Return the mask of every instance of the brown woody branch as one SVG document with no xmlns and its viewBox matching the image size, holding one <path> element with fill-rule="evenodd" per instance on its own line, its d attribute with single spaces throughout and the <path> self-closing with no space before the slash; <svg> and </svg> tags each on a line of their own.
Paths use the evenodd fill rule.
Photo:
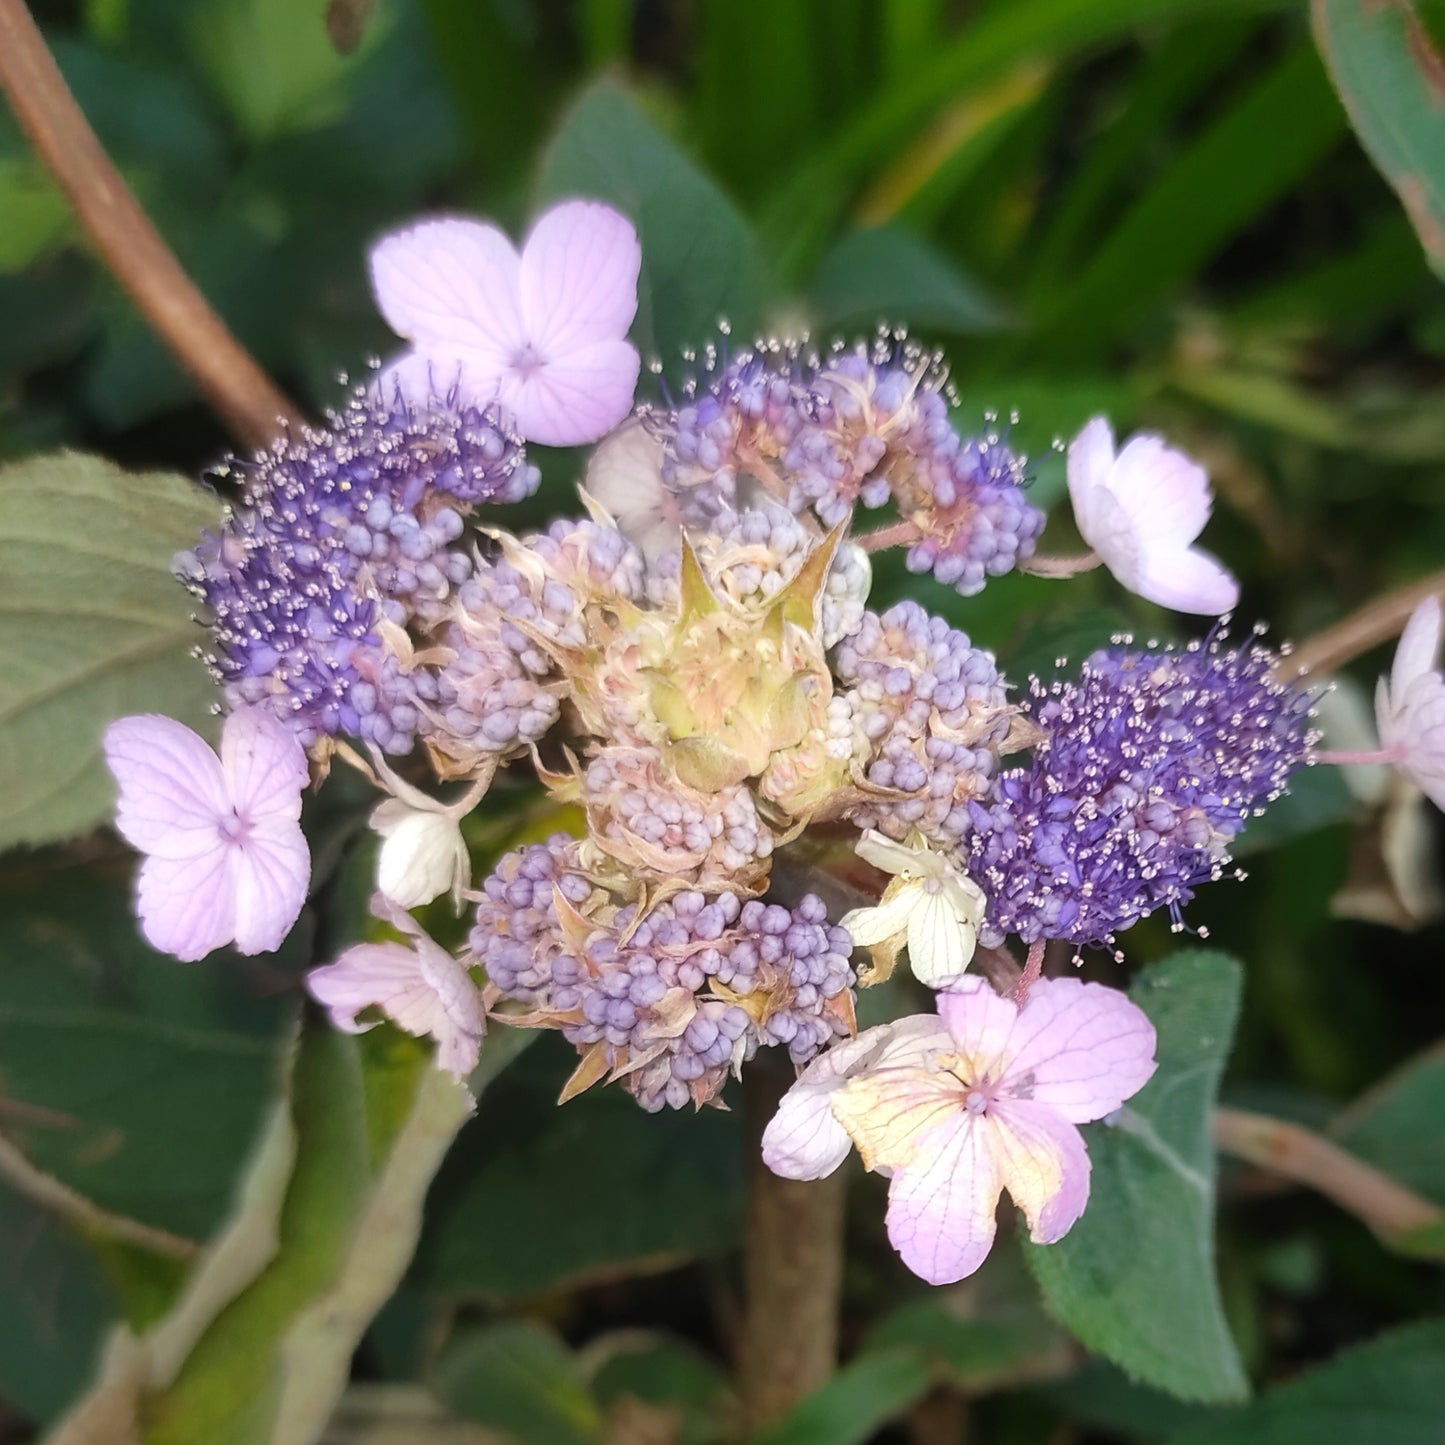
<svg viewBox="0 0 1445 1445">
<path fill-rule="evenodd" d="M 23 0 L 0 0 L 0 81 L 19 122 L 39 156 L 61 188 L 94 247 L 160 338 L 190 375 L 205 398 L 241 443 L 260 448 L 271 442 L 286 423 L 298 420 L 295 409 L 236 339 L 193 284 L 119 175 L 76 103 Z"/>
</svg>

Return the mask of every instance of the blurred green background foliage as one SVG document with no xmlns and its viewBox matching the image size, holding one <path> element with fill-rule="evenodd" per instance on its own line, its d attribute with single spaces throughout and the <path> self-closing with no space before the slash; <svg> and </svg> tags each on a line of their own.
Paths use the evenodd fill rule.
<svg viewBox="0 0 1445 1445">
<path fill-rule="evenodd" d="M 645 292 L 634 337 L 675 386 L 726 316 L 733 336 L 867 333 L 883 317 L 946 349 L 964 428 L 996 417 L 1030 456 L 1042 505 L 1063 496 L 1062 439 L 1094 413 L 1161 431 L 1208 463 L 1218 497 L 1207 543 L 1242 576 L 1242 619 L 1300 639 L 1445 558 L 1445 292 L 1428 259 L 1445 139 L 1419 122 L 1420 69 L 1337 68 L 1351 111 L 1336 96 L 1303 6 L 1283 0 L 673 0 L 48 0 L 35 6 L 68 81 L 129 182 L 207 296 L 283 387 L 317 415 L 393 345 L 367 291 L 365 250 L 381 232 L 429 209 L 481 213 L 517 233 L 552 196 L 594 194 L 622 206 L 642 231 Z M 651 1118 L 604 1090 L 552 1107 L 572 1059 L 549 1037 L 501 1074 L 437 1179 L 411 1274 L 368 1333 L 332 1440 L 370 1440 L 389 1416 L 421 1440 L 702 1441 L 730 1438 L 744 1148 L 736 1114 Z M 1341 1401 L 1359 1411 L 1359 1438 L 1408 1445 L 1438 1439 L 1445 1300 L 1438 1264 L 1388 1247 L 1328 1202 L 1227 1166 L 1219 1184 L 1220 1324 L 1260 1397 L 1246 1407 L 1177 1403 L 1077 1347 L 1042 1313 L 1011 1241 L 974 1288 L 922 1293 L 885 1247 L 877 1180 L 854 1178 L 842 1374 L 771 1442 L 941 1441 L 966 1406 L 979 1441 L 1314 1441 Z M 5 840 L 35 843 L 0 860 L 0 1138 L 102 1208 L 194 1241 L 219 1227 L 272 1100 L 300 971 L 355 935 L 370 859 L 354 848 L 367 800 L 343 789 L 312 817 L 320 870 L 337 869 L 301 936 L 280 959 L 181 966 L 146 951 L 127 913 L 128 854 L 86 816 L 5 822 Z M 1445 1207 L 1445 1005 L 1437 899 L 1440 818 L 1357 797 L 1322 769 L 1248 836 L 1250 880 L 1205 891 L 1189 918 L 1244 967 L 1238 1035 L 1219 1029 L 1224 1099 L 1323 1129 Z M 0 109 L 0 458 L 75 447 L 145 469 L 199 475 L 229 444 L 180 371 L 95 261 L 8 113 Z M 65 1224 L 0 1175 L 0 1440 L 29 1440 L 91 1379 L 99 1339 L 117 1317 L 142 1326 L 174 1300 L 184 1263 Z M 1012 575 L 971 601 L 884 568 L 874 605 L 912 594 L 995 650 L 1015 678 L 1079 657 L 1120 629 L 1179 637 L 1181 625 L 1094 573 L 1065 587 Z M 1315 17 L 1349 60 L 1371 59 L 1368 5 L 1321 0 Z M 541 826 L 527 794 L 502 790 L 476 844 L 496 851 Z M 1128 971 L 1096 958 L 1089 970 L 1114 983 L 1178 947 L 1155 919 L 1127 935 Z M 579 458 L 552 453 L 531 517 L 567 508 Z M 22 628 L 45 584 L 0 582 L 5 628 Z M 22 777 L 23 755 L 0 689 L 0 776 Z M 61 520 L 79 538 L 109 525 L 93 495 Z M 1385 172 L 1423 186 L 1408 212 L 1352 131 L 1351 114 Z M 0 501 L 0 560 L 17 558 L 26 534 Z M 1417 38 L 1427 46 L 1445 8 L 1424 6 Z M 1108 1355 L 1108 1328 L 1066 1321 Z M 1384 659 L 1372 654 L 1351 670 L 1367 686 Z M 1364 1340 L 1366 1353 L 1301 1374 Z M 1227 1396 L 1201 1376 L 1183 1394 Z"/>
</svg>

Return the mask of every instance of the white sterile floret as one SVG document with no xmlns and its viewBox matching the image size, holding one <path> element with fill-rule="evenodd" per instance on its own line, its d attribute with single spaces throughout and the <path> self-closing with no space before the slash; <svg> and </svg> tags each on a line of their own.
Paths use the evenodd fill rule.
<svg viewBox="0 0 1445 1445">
<path fill-rule="evenodd" d="M 1232 610 L 1239 600 L 1237 581 L 1214 557 L 1192 545 L 1209 519 L 1212 503 L 1208 477 L 1202 466 L 1155 435 L 1142 433 L 1130 438 L 1116 456 L 1112 429 L 1104 417 L 1093 418 L 1068 447 L 1067 480 L 1078 530 L 1112 574 L 1131 591 L 1168 608 L 1213 616 Z"/>
<path fill-rule="evenodd" d="M 895 875 L 876 906 L 852 910 L 839 921 L 856 945 L 872 949 L 881 976 L 886 976 L 905 941 L 914 975 L 932 989 L 944 988 L 964 974 L 973 955 L 986 904 L 982 890 L 943 855 L 916 837 L 910 844 L 896 842 L 870 829 L 856 845 L 856 854 L 882 871 Z"/>
<path fill-rule="evenodd" d="M 377 862 L 377 889 L 386 900 L 406 910 L 418 907 L 449 891 L 459 909 L 462 891 L 469 883 L 470 857 L 458 823 L 473 808 L 485 790 L 486 781 L 478 782 L 450 805 L 429 796 L 402 779 L 374 754 L 379 777 L 394 795 L 374 808 L 369 824 L 383 839 Z"/>
<path fill-rule="evenodd" d="M 1376 712 L 1381 744 L 1393 756 L 1399 768 L 1421 788 L 1439 808 L 1445 809 L 1445 681 L 1437 667 L 1443 618 L 1439 599 L 1431 596 L 1416 609 L 1402 633 L 1389 679 L 1381 678 L 1377 687 Z"/>
</svg>

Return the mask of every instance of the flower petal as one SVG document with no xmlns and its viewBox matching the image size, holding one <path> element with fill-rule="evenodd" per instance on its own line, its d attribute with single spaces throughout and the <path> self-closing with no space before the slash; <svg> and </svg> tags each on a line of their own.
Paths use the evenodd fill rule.
<svg viewBox="0 0 1445 1445">
<path fill-rule="evenodd" d="M 675 502 L 666 488 L 662 474 L 663 444 L 636 418 L 615 431 L 595 448 L 588 461 L 584 484 L 587 494 L 598 502 L 624 534 L 651 563 L 678 546 L 681 533 Z"/>
<path fill-rule="evenodd" d="M 234 850 L 217 837 L 210 850 L 185 859 L 152 855 L 143 861 L 137 881 L 137 909 L 143 933 L 152 947 L 186 961 L 197 961 L 233 940 L 236 926 L 236 889 L 232 870 Z"/>
<path fill-rule="evenodd" d="M 1390 685 L 1394 706 L 1401 706 L 1411 683 L 1434 670 L 1439 652 L 1442 617 L 1440 599 L 1432 596 L 1426 599 L 1415 609 L 1400 636 L 1391 672 Z"/>
<path fill-rule="evenodd" d="M 1140 557 L 1136 581 L 1131 588 L 1140 596 L 1176 611 L 1214 616 L 1233 610 L 1238 605 L 1240 593 L 1238 582 L 1226 568 L 1208 553 L 1194 547 L 1184 550 L 1148 550 Z"/>
<path fill-rule="evenodd" d="M 117 719 L 106 728 L 103 745 L 107 764 L 120 787 L 115 826 L 135 848 L 163 857 L 184 859 L 206 854 L 219 844 L 218 821 L 231 813 L 221 766 L 214 752 L 195 732 L 167 716 L 147 714 Z"/>
<path fill-rule="evenodd" d="M 1050 1108 L 1025 1100 L 1011 1099 L 991 1105 L 982 1125 L 991 1134 L 991 1146 L 1002 1185 L 1025 1215 L 1034 1243 L 1049 1244 L 1062 1238 L 1082 1214 L 1088 1202 L 1091 1166 L 1080 1132 Z"/>
<path fill-rule="evenodd" d="M 305 750 L 291 729 L 267 708 L 252 705 L 231 713 L 224 726 L 220 748 L 220 760 L 230 799 L 237 813 L 252 822 L 294 821 L 300 817 L 302 792 L 310 779 Z"/>
<path fill-rule="evenodd" d="M 527 342 L 520 306 L 520 259 L 508 238 L 494 226 L 460 218 L 439 218 L 418 223 L 385 236 L 373 247 L 370 258 L 372 286 L 380 311 L 393 330 L 415 343 L 420 351 L 438 358 L 471 358 L 483 372 L 502 370 Z"/>
<path fill-rule="evenodd" d="M 888 886 L 878 904 L 851 910 L 839 920 L 839 925 L 848 932 L 855 946 L 867 947 L 898 936 L 909 930 L 911 917 L 923 898 L 921 885 L 912 881 L 896 880 Z"/>
<path fill-rule="evenodd" d="M 597 440 L 626 417 L 632 406 L 640 365 L 639 353 L 624 340 L 599 341 L 538 365 L 511 369 L 499 375 L 498 399 L 515 417 L 520 434 L 527 440 L 555 446 L 578 445 Z"/>
<path fill-rule="evenodd" d="M 357 1023 L 357 1015 L 367 1007 L 378 1007 L 399 1027 L 415 1036 L 430 1036 L 438 1042 L 437 1065 L 461 1079 L 475 1068 L 485 1024 L 478 990 L 462 965 L 426 939 L 416 949 L 400 943 L 360 944 L 345 951 L 333 964 L 311 970 L 306 983 L 313 996 L 327 1008 L 335 1026 L 349 1032 L 361 1032 L 371 1025 Z"/>
<path fill-rule="evenodd" d="M 964 974 L 973 955 L 976 942 L 976 929 L 958 916 L 948 896 L 942 891 L 932 893 L 919 891 L 908 917 L 908 943 L 911 968 L 916 977 L 930 988 L 941 989 L 956 981 Z"/>
<path fill-rule="evenodd" d="M 1161 546 L 1173 549 L 1184 547 L 1197 538 L 1208 520 L 1213 505 L 1207 471 L 1195 460 L 1170 446 L 1158 435 L 1143 433 L 1130 438 L 1116 458 L 1108 479 L 1107 488 L 1131 518 L 1137 535 L 1146 550 Z"/>
<path fill-rule="evenodd" d="M 818 1179 L 832 1173 L 843 1161 L 851 1147 L 851 1139 L 831 1110 L 832 1095 L 852 1076 L 877 1065 L 886 1054 L 893 1065 L 917 1057 L 921 1048 L 947 1046 L 948 1038 L 935 1015 L 916 1015 L 864 1031 L 857 1038 L 835 1045 L 813 1060 L 785 1095 L 762 1137 L 762 1156 L 769 1169 L 782 1176 L 802 1180 Z"/>
<path fill-rule="evenodd" d="M 293 927 L 305 901 L 310 873 L 310 856 L 306 840 L 298 823 L 281 819 L 255 825 L 235 844 L 230 845 L 234 898 L 236 947 L 242 954 L 273 952 Z"/>
<path fill-rule="evenodd" d="M 959 1108 L 927 1133 L 912 1160 L 897 1170 L 890 1185 L 886 1223 L 889 1240 L 912 1272 L 932 1284 L 951 1284 L 977 1271 L 989 1252 L 995 1236 L 995 1215 L 1002 1185 L 989 1131 L 975 1115 Z"/>
<path fill-rule="evenodd" d="M 1090 545 L 1098 548 L 1093 536 L 1094 504 L 1098 491 L 1105 485 L 1114 462 L 1114 439 L 1111 426 L 1106 418 L 1100 416 L 1091 419 L 1069 445 L 1067 456 L 1067 482 L 1076 523 L 1081 534 Z"/>
<path fill-rule="evenodd" d="M 633 224 L 613 208 L 595 201 L 562 202 L 548 210 L 535 224 L 522 250 L 519 275 L 521 313 L 528 338 L 538 354 L 549 361 L 563 360 L 598 342 L 624 339 L 636 313 L 642 250 Z"/>
<path fill-rule="evenodd" d="M 1099 984 L 1068 978 L 1039 980 L 1031 987 L 1026 1004 L 1016 1019 L 1009 1041 L 1010 1060 L 1001 1083 L 1005 1090 L 1056 1111 L 1065 1121 L 1080 1123 L 1102 1118 L 1138 1092 L 1155 1072 L 1156 1034 L 1146 1014 L 1122 992 Z"/>
<path fill-rule="evenodd" d="M 1090 520 L 1086 531 L 1081 524 L 1080 531 L 1111 573 L 1130 591 L 1137 591 L 1143 552 L 1133 517 L 1109 490 L 1101 488 L 1092 496 Z"/>
<path fill-rule="evenodd" d="M 868 1169 L 890 1171 L 901 1169 L 913 1159 L 924 1135 L 948 1118 L 965 1113 L 959 1079 L 927 1059 L 927 1046 L 902 1057 L 886 1057 L 886 1052 L 839 1087 L 832 1097 L 833 1114 L 848 1132 Z"/>
<path fill-rule="evenodd" d="M 953 985 L 937 995 L 938 1010 L 959 1052 L 968 1061 L 973 1077 L 999 1078 L 1007 1062 L 1013 1028 L 1018 1016 L 1018 1009 L 1011 1000 L 1001 997 L 982 976 L 966 974 Z"/>
</svg>

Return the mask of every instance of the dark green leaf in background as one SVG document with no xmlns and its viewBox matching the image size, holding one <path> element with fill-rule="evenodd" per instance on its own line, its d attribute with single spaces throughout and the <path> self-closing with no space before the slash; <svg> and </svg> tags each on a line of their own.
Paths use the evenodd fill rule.
<svg viewBox="0 0 1445 1445">
<path fill-rule="evenodd" d="M 646 357 L 660 358 L 669 376 L 676 374 L 680 350 L 700 347 L 716 337 L 718 319 L 726 317 L 741 342 L 751 339 L 767 290 L 764 260 L 747 225 L 735 206 L 642 111 L 628 93 L 611 81 L 600 81 L 587 90 L 567 116 L 546 157 L 539 186 L 543 202 L 571 196 L 599 198 L 617 206 L 637 224 L 643 253 L 638 316 L 631 333 Z"/>
<path fill-rule="evenodd" d="M 1137 1379 L 1191 1400 L 1235 1400 L 1247 1392 L 1246 1378 L 1224 1317 L 1214 1266 L 1215 1159 L 1208 1123 L 1239 1010 L 1242 970 L 1227 956 L 1203 951 L 1177 954 L 1147 969 L 1131 988 L 1131 997 L 1150 1017 L 1158 1033 L 1158 1072 L 1112 1123 L 1085 1128 L 1092 1168 L 1091 1198 L 1083 1218 L 1059 1244 L 1026 1246 L 1026 1256 L 1052 1312 L 1090 1348 L 1104 1355 Z"/>
<path fill-rule="evenodd" d="M 607 1277 L 728 1250 L 735 1241 L 742 1208 L 742 1137 L 737 1114 L 714 1111 L 646 1115 L 622 1089 L 597 1087 L 558 1108 L 555 1100 L 576 1059 L 569 1045 L 547 1036 L 494 1086 L 451 1154 L 434 1190 L 428 1224 L 413 1271 L 412 1283 L 434 1294 L 509 1295 L 535 1292 L 581 1274 Z"/>
<path fill-rule="evenodd" d="M 1172 1439 L 1170 1445 L 1334 1445 L 1335 1441 L 1375 1445 L 1438 1445 L 1445 1416 L 1445 1320 L 1435 1319 L 1396 1330 L 1342 1353 L 1333 1360 L 1264 1395 L 1244 1408 L 1220 1412 L 1215 1421 Z"/>
<path fill-rule="evenodd" d="M 554 1333 L 535 1323 L 520 1320 L 499 1323 L 461 1335 L 450 1345 L 438 1366 L 437 1385 L 444 1399 L 458 1413 L 498 1429 L 524 1445 L 588 1445 L 601 1439 L 602 1413 L 583 1380 L 574 1357 Z"/>
</svg>

